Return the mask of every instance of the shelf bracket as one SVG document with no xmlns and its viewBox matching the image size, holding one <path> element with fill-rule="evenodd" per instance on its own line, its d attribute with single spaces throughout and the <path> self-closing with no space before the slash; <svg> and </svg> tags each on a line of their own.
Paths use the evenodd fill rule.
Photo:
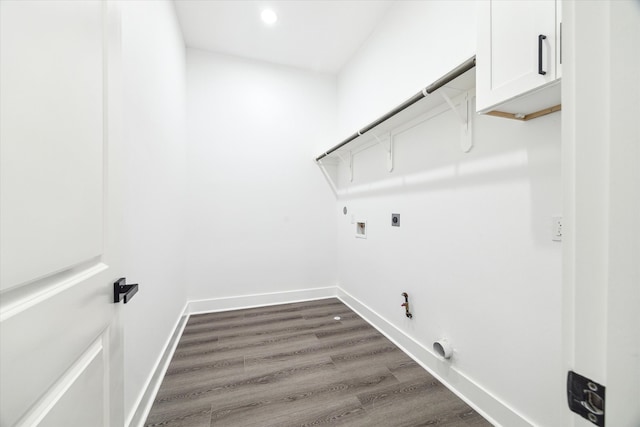
<svg viewBox="0 0 640 427">
<path fill-rule="evenodd" d="M 331 175 L 326 169 L 324 164 L 323 163 L 324 159 L 319 160 L 315 163 L 318 165 L 330 186 L 333 193 L 336 198 L 338 197 L 338 190 Z"/>
<path fill-rule="evenodd" d="M 353 182 L 353 158 L 352 151 L 348 151 L 348 156 L 346 160 L 339 152 L 336 152 L 336 153 L 342 162 L 348 165 L 350 173 L 349 176 L 350 182 Z"/>
<path fill-rule="evenodd" d="M 440 93 L 445 101 L 446 101 L 450 108 L 456 115 L 462 124 L 466 126 L 467 122 L 466 111 L 464 117 L 458 110 L 458 109 L 454 103 L 450 98 L 444 91 L 440 91 Z"/>
<path fill-rule="evenodd" d="M 472 99 L 472 95 L 467 91 L 465 93 L 461 103 L 464 110 L 465 124 L 461 128 L 461 148 L 464 153 L 468 153 L 473 147 L 473 115 L 474 115 Z"/>
<path fill-rule="evenodd" d="M 373 135 L 377 141 L 378 145 L 382 148 L 386 156 L 387 164 L 387 170 L 389 173 L 393 171 L 394 167 L 393 157 L 394 151 L 394 143 L 393 136 L 389 131 L 385 137 L 386 142 L 382 140 L 374 133 Z"/>
<path fill-rule="evenodd" d="M 460 145 L 463 152 L 467 153 L 472 149 L 473 145 L 472 118 L 473 112 L 469 110 L 472 108 L 471 101 L 471 96 L 468 91 L 464 93 L 460 102 L 462 114 L 455 104 L 444 91 L 439 91 L 443 98 L 461 122 L 461 128 Z"/>
</svg>

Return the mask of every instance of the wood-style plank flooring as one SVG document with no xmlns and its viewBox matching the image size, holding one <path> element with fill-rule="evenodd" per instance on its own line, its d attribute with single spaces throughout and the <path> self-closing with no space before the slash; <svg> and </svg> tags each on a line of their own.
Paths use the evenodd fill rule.
<svg viewBox="0 0 640 427">
<path fill-rule="evenodd" d="M 145 425 L 150 426 L 202 427 L 217 426 L 265 427 L 312 426 L 417 426 L 478 427 L 491 425 L 370 325 L 336 298 L 191 316 L 186 326 Z"/>
</svg>

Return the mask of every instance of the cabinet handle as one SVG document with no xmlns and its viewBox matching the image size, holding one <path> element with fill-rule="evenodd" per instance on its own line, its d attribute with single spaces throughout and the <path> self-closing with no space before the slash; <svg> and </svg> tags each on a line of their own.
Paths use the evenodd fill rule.
<svg viewBox="0 0 640 427">
<path fill-rule="evenodd" d="M 540 34 L 538 37 L 538 73 L 541 75 L 546 75 L 546 71 L 543 70 L 543 42 L 547 37 L 544 35 Z"/>
</svg>

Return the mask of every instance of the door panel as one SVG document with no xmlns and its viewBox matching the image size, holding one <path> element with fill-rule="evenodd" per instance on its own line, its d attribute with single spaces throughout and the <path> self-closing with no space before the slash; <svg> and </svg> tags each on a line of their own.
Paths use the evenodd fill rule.
<svg viewBox="0 0 640 427">
<path fill-rule="evenodd" d="M 111 278 L 107 276 L 108 268 L 95 269 L 98 273 L 88 278 L 84 272 L 77 275 L 74 285 L 21 311 L 17 307 L 9 314 L 5 314 L 0 325 L 0 336 L 2 337 L 0 375 L 2 379 L 0 390 L 2 410 L 1 418 L 3 425 L 12 425 L 37 402 L 43 392 L 50 389 L 56 382 L 87 350 L 88 346 L 103 334 L 112 314 L 112 296 L 107 285 Z"/>
<path fill-rule="evenodd" d="M 117 3 L 98 1 L 2 1 L 0 5 L 0 178 L 0 342 L 0 425 L 103 426 L 123 425 L 123 386 L 121 308 L 113 303 L 113 283 L 120 275 L 120 197 L 122 186 L 120 161 L 119 94 L 121 88 L 119 76 L 120 39 Z"/>
<path fill-rule="evenodd" d="M 105 353 L 103 345 L 103 336 L 95 342 L 57 382 L 29 412 L 29 413 L 18 422 L 16 426 L 47 425 L 55 426 L 74 425 L 98 426 L 102 424 L 105 416 L 105 405 L 109 403 L 106 399 L 107 394 L 104 385 L 103 377 L 105 370 Z M 86 406 L 78 407 L 77 403 L 82 401 L 89 402 Z"/>
<path fill-rule="evenodd" d="M 0 68 L 2 126 L 0 132 L 2 143 L 0 155 L 0 189 L 2 196 L 0 215 L 1 251 L 0 290 L 12 288 L 79 264 L 101 254 L 103 246 L 103 172 L 104 130 L 102 4 L 96 1 L 41 2 L 25 1 L 1 1 L 0 6 L 0 50 L 2 57 Z"/>
<path fill-rule="evenodd" d="M 65 425 L 90 426 L 98 426 L 104 423 L 104 407 L 106 394 L 102 382 L 102 377 L 105 367 L 102 358 L 104 352 L 100 351 L 95 356 L 70 386 L 63 395 L 63 397 L 47 415 L 40 424 L 40 426 L 58 427 Z M 89 406 L 77 407 L 77 401 L 86 400 L 87 394 L 90 395 Z M 107 422 L 103 425 L 109 425 Z"/>
</svg>

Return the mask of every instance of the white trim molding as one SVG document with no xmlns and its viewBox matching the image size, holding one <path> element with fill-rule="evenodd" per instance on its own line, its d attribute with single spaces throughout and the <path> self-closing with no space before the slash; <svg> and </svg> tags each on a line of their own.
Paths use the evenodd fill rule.
<svg viewBox="0 0 640 427">
<path fill-rule="evenodd" d="M 186 303 L 174 326 L 173 330 L 165 344 L 164 349 L 156 361 L 154 367 L 137 399 L 137 401 L 127 419 L 125 425 L 129 427 L 143 427 L 161 385 L 162 381 L 170 363 L 189 318 L 188 309 L 189 303 Z"/>
<path fill-rule="evenodd" d="M 243 295 L 202 300 L 196 300 L 188 302 L 188 313 L 192 314 L 223 311 L 242 309 L 297 302 L 304 301 L 336 297 L 336 286 L 330 286 L 328 287 L 305 289 L 271 293 Z"/>
</svg>

